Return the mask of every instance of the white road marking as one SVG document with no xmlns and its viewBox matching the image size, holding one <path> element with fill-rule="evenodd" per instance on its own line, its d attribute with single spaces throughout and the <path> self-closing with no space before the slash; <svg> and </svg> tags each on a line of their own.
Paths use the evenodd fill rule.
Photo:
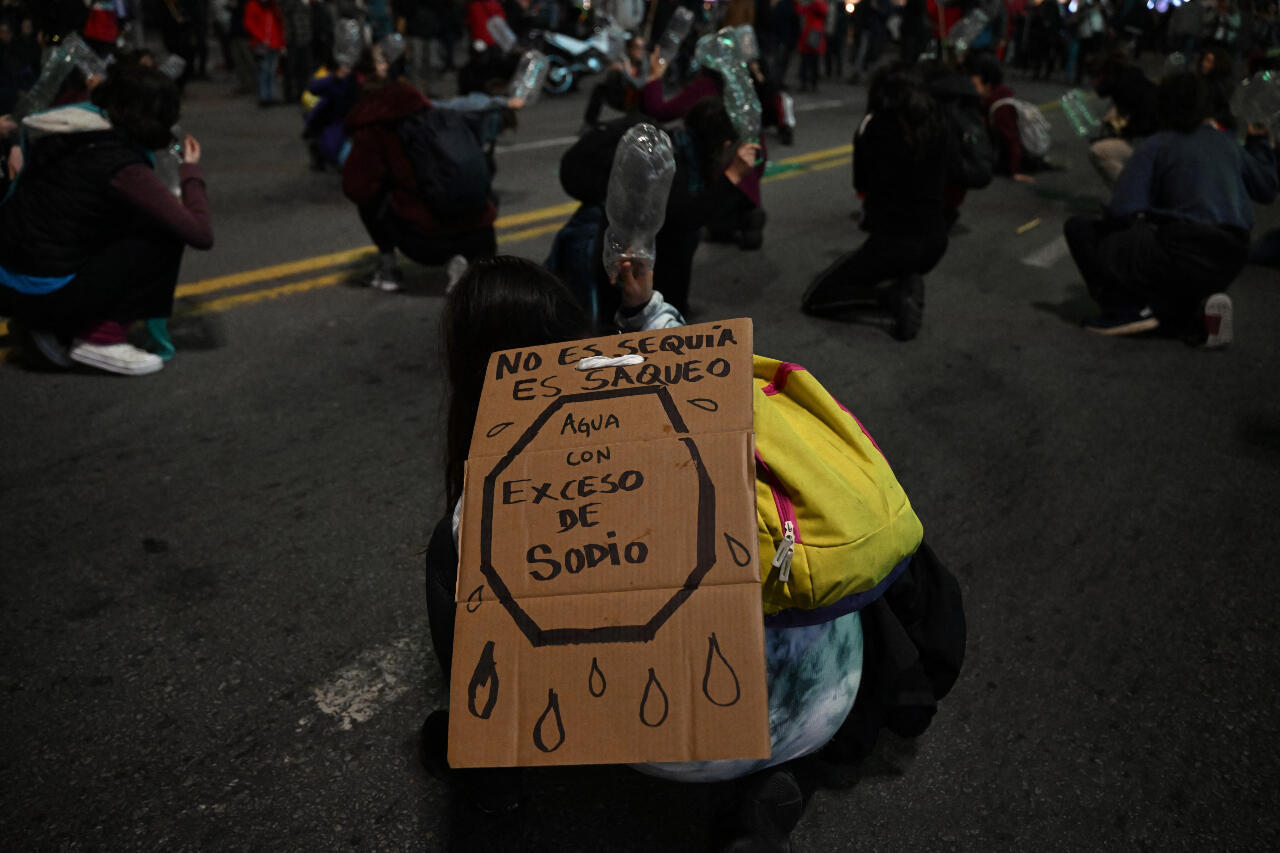
<svg viewBox="0 0 1280 853">
<path fill-rule="evenodd" d="M 835 100 L 828 100 L 802 104 L 796 104 L 794 108 L 796 113 L 846 106 L 853 102 L 837 99 Z"/>
<path fill-rule="evenodd" d="M 1064 236 L 1059 236 L 1041 248 L 1022 258 L 1023 264 L 1044 269 L 1049 269 L 1069 255 L 1069 250 Z"/>
<path fill-rule="evenodd" d="M 338 670 L 328 683 L 313 688 L 313 695 L 320 711 L 336 719 L 341 730 L 350 730 L 354 724 L 368 721 L 384 707 L 397 699 L 409 690 L 411 677 L 415 670 L 420 648 L 412 638 L 406 637 L 363 653 L 352 663 Z"/>
<path fill-rule="evenodd" d="M 519 143 L 511 145 L 500 145 L 495 148 L 496 153 L 507 153 L 566 145 L 576 142 L 580 138 L 577 136 L 562 137 Z"/>
</svg>

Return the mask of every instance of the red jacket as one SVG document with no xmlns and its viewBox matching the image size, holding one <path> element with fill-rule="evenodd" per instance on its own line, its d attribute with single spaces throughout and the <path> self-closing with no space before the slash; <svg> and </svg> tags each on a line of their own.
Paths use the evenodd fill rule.
<svg viewBox="0 0 1280 853">
<path fill-rule="evenodd" d="M 412 166 L 394 129 L 402 118 L 432 106 L 421 92 L 409 84 L 393 82 L 366 91 L 348 113 L 345 126 L 351 141 L 351 148 L 343 168 L 343 193 L 359 207 L 378 202 L 382 192 L 388 193 L 390 210 L 401 222 L 423 234 L 451 231 L 464 231 L 491 226 L 496 218 L 496 208 L 490 202 L 484 211 L 468 221 L 450 222 L 447 227 L 436 220 L 419 194 Z"/>
<path fill-rule="evenodd" d="M 278 3 L 273 0 L 249 0 L 245 7 L 244 18 L 244 27 L 250 38 L 252 47 L 276 51 L 285 50 L 284 25 L 283 16 Z"/>
<path fill-rule="evenodd" d="M 472 41 L 483 41 L 486 46 L 491 46 L 495 44 L 495 40 L 488 30 L 487 23 L 490 18 L 495 16 L 505 20 L 505 14 L 499 0 L 473 0 L 467 6 L 467 20 Z"/>
<path fill-rule="evenodd" d="M 825 26 L 829 8 L 825 0 L 815 0 L 800 7 L 802 25 L 797 49 L 800 54 L 825 54 L 826 46 Z M 810 45 L 811 33 L 817 33 L 816 47 Z"/>
</svg>

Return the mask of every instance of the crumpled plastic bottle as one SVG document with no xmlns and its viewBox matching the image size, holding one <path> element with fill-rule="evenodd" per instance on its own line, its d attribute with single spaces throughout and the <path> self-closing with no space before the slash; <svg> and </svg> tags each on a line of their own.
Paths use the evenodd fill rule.
<svg viewBox="0 0 1280 853">
<path fill-rule="evenodd" d="M 1275 131 L 1280 129 L 1280 71 L 1264 70 L 1241 82 L 1231 99 L 1231 111 L 1246 123 L 1252 125 L 1266 126 Z"/>
<path fill-rule="evenodd" d="M 1071 127 L 1079 136 L 1090 136 L 1099 128 L 1107 112 L 1104 101 L 1093 92 L 1082 89 L 1072 89 L 1062 96 L 1061 105 Z"/>
<path fill-rule="evenodd" d="M 696 63 L 720 74 L 725 84 L 724 97 L 725 107 L 733 124 L 740 143 L 758 142 L 760 138 L 762 109 L 748 70 L 742 57 L 736 34 L 732 28 L 725 28 L 715 33 L 705 35 L 698 40 L 694 56 Z"/>
<path fill-rule="evenodd" d="M 73 69 L 79 68 L 86 78 L 105 75 L 108 63 L 100 57 L 74 32 L 62 38 L 51 50 L 41 69 L 40 75 L 25 95 L 20 98 L 14 110 L 14 118 L 19 120 L 29 115 L 49 108 L 61 89 L 66 79 Z"/>
<path fill-rule="evenodd" d="M 549 70 L 549 60 L 541 51 L 530 50 L 522 54 L 513 77 L 510 82 L 508 90 L 508 97 L 523 99 L 525 107 L 531 106 L 538 99 Z"/>
<path fill-rule="evenodd" d="M 957 54 L 967 53 L 973 43 L 989 25 L 991 20 L 988 14 L 979 7 L 971 10 L 955 23 L 947 35 L 947 39 L 952 45 Z"/>
<path fill-rule="evenodd" d="M 334 27 L 334 39 L 333 54 L 335 62 L 339 67 L 351 68 L 355 66 L 359 60 L 364 45 L 362 29 L 358 21 L 348 18 L 338 20 Z"/>
<path fill-rule="evenodd" d="M 405 54 L 406 47 L 404 37 L 398 33 L 392 33 L 385 36 L 378 42 L 378 46 L 382 53 L 384 59 L 388 64 L 392 64 Z"/>
<path fill-rule="evenodd" d="M 517 46 L 517 38 L 505 19 L 495 15 L 489 18 L 486 24 L 486 29 L 503 52 L 508 53 L 513 52 Z"/>
<path fill-rule="evenodd" d="M 183 161 L 183 142 L 186 134 L 180 126 L 174 125 L 171 129 L 171 140 L 166 147 L 153 153 L 154 161 L 154 170 L 157 176 L 175 197 L 180 197 L 181 193 L 179 168 Z"/>
<path fill-rule="evenodd" d="M 182 76 L 186 69 L 187 65 L 187 61 L 177 54 L 170 54 L 157 68 L 159 71 L 170 79 L 176 81 Z"/>
<path fill-rule="evenodd" d="M 732 29 L 739 53 L 743 61 L 748 64 L 758 61 L 760 55 L 758 41 L 753 26 L 749 24 L 742 24 Z"/>
<path fill-rule="evenodd" d="M 633 31 L 642 23 L 645 12 L 645 5 L 644 0 L 608 0 L 607 6 L 610 17 L 624 30 Z"/>
<path fill-rule="evenodd" d="M 691 30 L 693 22 L 693 13 L 688 8 L 681 6 L 674 11 L 658 43 L 660 57 L 665 67 L 669 67 L 679 51 L 680 46 Z"/>
<path fill-rule="evenodd" d="M 671 140 L 665 132 L 648 123 L 641 123 L 630 128 L 619 143 L 614 156 L 606 199 L 608 223 L 603 243 L 602 262 L 610 277 L 616 277 L 622 261 L 639 261 L 651 267 L 655 259 L 655 239 L 665 219 L 665 210 L 675 172 L 675 161 Z"/>
</svg>

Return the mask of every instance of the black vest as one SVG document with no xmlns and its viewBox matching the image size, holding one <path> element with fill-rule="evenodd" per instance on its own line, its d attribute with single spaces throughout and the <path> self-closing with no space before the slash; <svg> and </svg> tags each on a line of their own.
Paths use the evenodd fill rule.
<svg viewBox="0 0 1280 853">
<path fill-rule="evenodd" d="M 74 275 L 84 263 L 135 228 L 138 214 L 112 191 L 108 183 L 123 167 L 149 162 L 143 152 L 128 143 L 114 129 L 79 133 L 53 134 L 38 139 L 31 145 L 24 168 L 10 197 L 0 207 L 0 264 L 12 272 L 45 277 Z"/>
</svg>

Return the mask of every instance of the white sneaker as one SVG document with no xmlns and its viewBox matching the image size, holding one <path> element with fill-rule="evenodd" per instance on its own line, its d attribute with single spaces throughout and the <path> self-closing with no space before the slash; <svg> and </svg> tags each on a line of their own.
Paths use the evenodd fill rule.
<svg viewBox="0 0 1280 853">
<path fill-rule="evenodd" d="M 367 285 L 372 288 L 384 292 L 397 292 L 402 290 L 402 283 L 403 274 L 399 268 L 391 271 L 376 270 L 367 281 Z"/>
<path fill-rule="evenodd" d="M 1233 338 L 1233 303 L 1226 293 L 1214 293 L 1205 300 L 1203 310 L 1203 320 L 1206 337 L 1202 346 L 1206 348 L 1221 348 L 1231 343 Z"/>
<path fill-rule="evenodd" d="M 447 277 L 446 293 L 451 293 L 468 269 L 468 260 L 463 256 L 459 255 L 455 255 L 447 262 L 445 270 Z"/>
<path fill-rule="evenodd" d="M 144 351 L 128 343 L 106 344 L 97 344 L 76 340 L 68 353 L 71 360 L 106 371 L 123 375 L 136 376 L 154 373 L 162 369 L 165 363 L 159 356 Z"/>
</svg>

